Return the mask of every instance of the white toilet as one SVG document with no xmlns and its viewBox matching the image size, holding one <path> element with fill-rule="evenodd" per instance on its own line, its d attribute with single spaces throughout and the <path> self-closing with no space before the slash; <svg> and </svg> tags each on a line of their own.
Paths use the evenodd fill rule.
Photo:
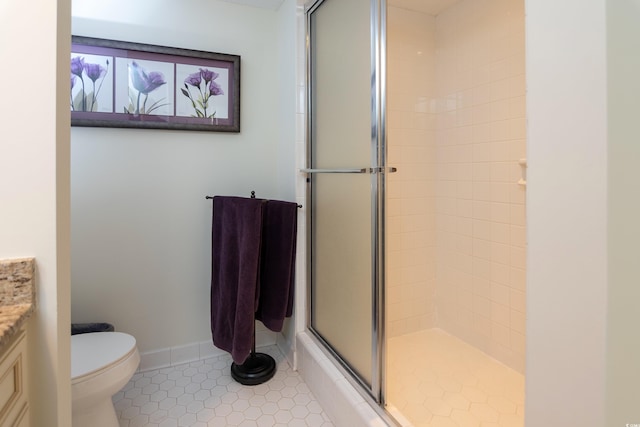
<svg viewBox="0 0 640 427">
<path fill-rule="evenodd" d="M 135 338 L 128 334 L 117 332 L 96 332 L 71 336 L 71 371 L 72 405 L 72 421 L 73 427 L 118 427 L 119 425 L 112 401 L 112 396 L 123 388 L 135 373 L 140 361 Z"/>
</svg>

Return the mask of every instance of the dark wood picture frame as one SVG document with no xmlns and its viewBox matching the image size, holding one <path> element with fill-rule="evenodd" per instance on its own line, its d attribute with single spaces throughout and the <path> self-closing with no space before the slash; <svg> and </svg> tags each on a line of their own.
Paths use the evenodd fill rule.
<svg viewBox="0 0 640 427">
<path fill-rule="evenodd" d="M 70 105 L 72 126 L 114 127 L 229 132 L 240 132 L 240 56 L 227 54 L 77 36 L 72 36 Z"/>
</svg>

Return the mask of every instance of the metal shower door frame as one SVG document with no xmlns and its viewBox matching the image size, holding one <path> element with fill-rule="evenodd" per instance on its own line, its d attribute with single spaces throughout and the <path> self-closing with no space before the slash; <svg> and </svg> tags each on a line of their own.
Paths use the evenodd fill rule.
<svg viewBox="0 0 640 427">
<path fill-rule="evenodd" d="M 305 8 L 306 22 L 306 76 L 307 92 L 306 115 L 306 145 L 307 151 L 306 168 L 300 171 L 307 174 L 307 196 L 306 206 L 310 207 L 307 214 L 307 328 L 352 378 L 379 405 L 384 405 L 385 393 L 384 363 L 386 355 L 385 336 L 385 209 L 386 173 L 396 171 L 386 166 L 386 0 L 371 0 L 371 124 L 371 156 L 369 168 L 339 169 L 313 169 L 312 148 L 313 111 L 312 74 L 311 15 L 326 1 L 346 1 L 344 0 L 317 0 Z M 367 384 L 313 327 L 312 322 L 313 252 L 313 211 L 312 207 L 313 191 L 311 175 L 317 173 L 371 173 L 371 249 L 372 305 L 371 309 L 372 323 L 372 360 L 371 385 Z"/>
</svg>

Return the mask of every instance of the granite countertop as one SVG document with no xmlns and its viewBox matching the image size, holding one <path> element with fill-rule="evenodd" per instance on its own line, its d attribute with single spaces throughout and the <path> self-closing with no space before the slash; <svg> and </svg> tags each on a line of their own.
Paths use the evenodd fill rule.
<svg viewBox="0 0 640 427">
<path fill-rule="evenodd" d="M 34 281 L 35 261 L 33 258 L 22 258 L 18 259 L 12 259 L 0 260 L 0 352 L 2 352 L 6 346 L 20 329 L 35 309 L 35 285 Z"/>
</svg>

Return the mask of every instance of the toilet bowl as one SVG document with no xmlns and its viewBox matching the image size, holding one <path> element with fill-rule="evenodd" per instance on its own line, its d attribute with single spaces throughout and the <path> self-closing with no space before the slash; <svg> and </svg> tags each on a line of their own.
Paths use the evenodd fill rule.
<svg viewBox="0 0 640 427">
<path fill-rule="evenodd" d="M 123 388 L 135 373 L 140 361 L 135 338 L 128 334 L 117 332 L 96 332 L 71 336 L 71 374 L 72 404 L 72 427 L 119 427 L 118 421 L 112 401 L 112 396 Z"/>
</svg>

